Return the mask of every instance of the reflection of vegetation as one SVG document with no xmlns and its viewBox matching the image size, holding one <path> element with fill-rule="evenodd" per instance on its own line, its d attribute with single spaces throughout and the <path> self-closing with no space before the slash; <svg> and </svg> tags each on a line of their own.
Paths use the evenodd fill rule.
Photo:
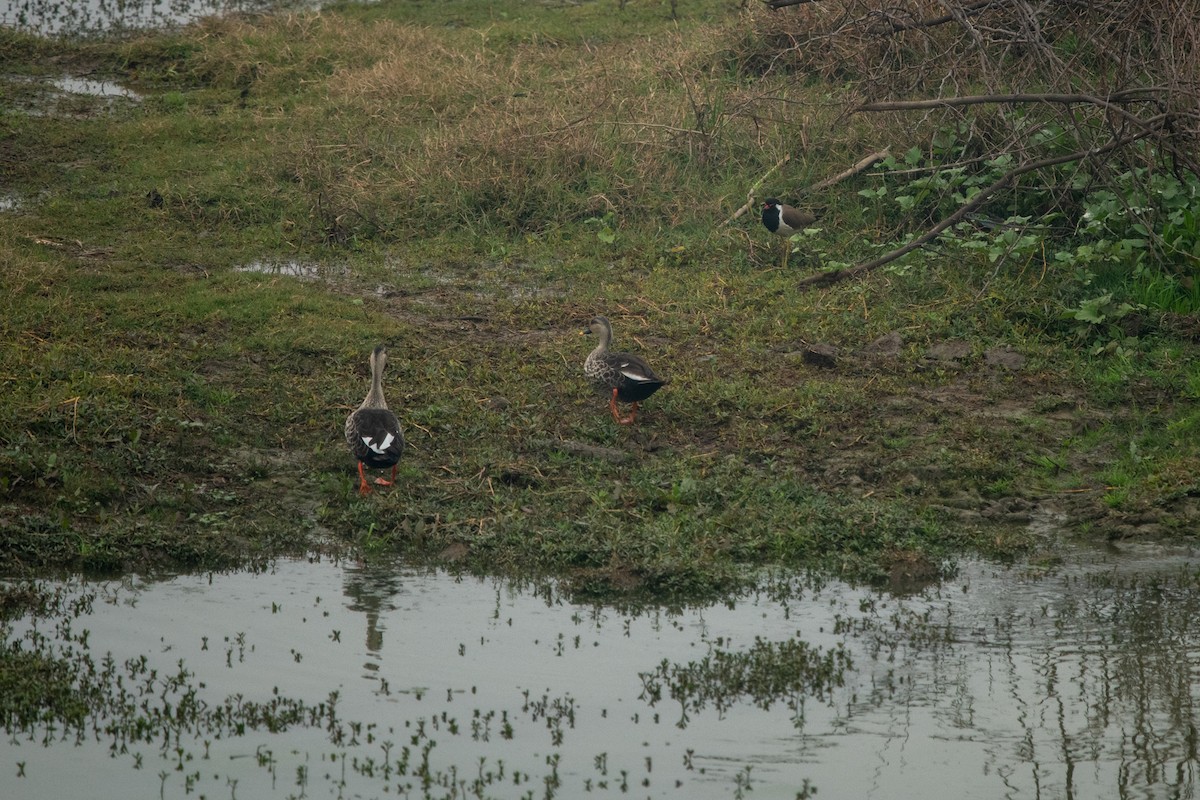
<svg viewBox="0 0 1200 800">
<path fill-rule="evenodd" d="M 343 789 L 354 774 L 400 796 L 427 798 L 508 796 L 492 787 L 544 787 L 541 797 L 554 798 L 561 784 L 558 749 L 576 720 L 573 698 L 526 694 L 521 710 L 534 730 L 545 727 L 553 752 L 544 756 L 544 776 L 484 756 L 460 775 L 457 765 L 439 766 L 434 757 L 441 737 L 468 737 L 479 743 L 515 737 L 514 718 L 506 711 L 475 710 L 466 724 L 444 711 L 386 726 L 346 719 L 338 713 L 339 692 L 331 692 L 325 702 L 311 703 L 287 697 L 276 690 L 265 703 L 236 694 L 214 703 L 204 696 L 203 685 L 181 660 L 169 671 L 160 670 L 144 655 L 123 660 L 93 656 L 84 624 L 97 596 L 60 586 L 53 591 L 26 584 L 0 587 L 0 609 L 27 609 L 26 621 L 46 621 L 17 633 L 8 622 L 0 622 L 0 729 L 15 741 L 22 738 L 43 745 L 100 743 L 114 755 L 128 758 L 134 770 L 151 767 L 144 750 L 155 751 L 165 767 L 159 774 L 164 784 L 176 773 L 189 793 L 212 775 L 195 765 L 209 758 L 212 743 L 259 733 L 280 734 L 303 729 L 320 732 L 334 750 L 329 760 L 345 764 L 340 778 L 324 775 Z M 255 749 L 255 763 L 276 781 L 288 780 L 283 763 L 294 750 L 274 740 Z M 321 777 L 302 764 L 295 772 L 296 786 L 303 791 Z M 227 643 L 226 664 L 244 654 L 247 644 L 243 635 Z M 597 785 L 608 786 L 603 774 Z"/>
<path fill-rule="evenodd" d="M 711 703 L 720 714 L 746 698 L 761 708 L 768 708 L 776 702 L 785 702 L 795 715 L 798 725 L 802 725 L 805 698 L 827 699 L 832 689 L 843 685 L 845 672 L 852 667 L 850 656 L 842 646 L 824 652 L 797 638 L 775 643 L 757 637 L 749 650 L 737 652 L 715 649 L 702 660 L 684 665 L 663 662 L 652 672 L 642 673 L 643 696 L 652 706 L 661 701 L 665 687 L 671 699 L 680 703 L 682 714 L 679 725 L 686 728 L 690 714 L 701 710 Z"/>
<path fill-rule="evenodd" d="M 910 743 L 912 763 L 920 763 L 945 733 L 1020 797 L 1061 796 L 1097 796 L 1091 785 L 1110 779 L 1132 796 L 1149 784 L 1183 788 L 1193 779 L 1173 766 L 1197 758 L 1193 719 L 1197 710 L 1192 662 L 1200 637 L 1200 572 L 1193 568 L 1153 573 L 1080 570 L 1071 559 L 1028 571 L 965 568 L 962 581 L 903 598 L 804 582 L 770 584 L 763 618 L 781 616 L 844 643 L 826 650 L 795 637 L 773 642 L 760 637 L 736 652 L 728 640 L 701 634 L 679 615 L 647 611 L 650 634 L 672 625 L 716 643 L 704 658 L 684 663 L 665 662 L 640 675 L 645 703 L 678 702 L 687 734 L 681 742 L 764 723 L 788 739 L 787 710 L 804 736 L 795 737 L 796 747 L 822 747 L 821 736 L 837 736 L 844 747 L 887 748 L 898 738 Z M 629 791 L 644 777 L 604 754 L 581 754 L 571 745 L 593 740 L 606 704 L 554 689 L 527 691 L 508 708 L 472 707 L 471 691 L 439 705 L 439 689 L 407 706 L 413 717 L 395 714 L 405 706 L 380 703 L 383 722 L 345 719 L 348 701 L 331 694 L 325 702 L 307 703 L 276 693 L 259 702 L 252 696 L 215 697 L 186 663 L 139 656 L 94 656 L 85 626 L 94 595 L 24 584 L 0 590 L 4 618 L 28 609 L 24 623 L 0 623 L 0 723 L 12 741 L 5 755 L 20 758 L 22 748 L 94 746 L 139 769 L 162 763 L 165 779 L 195 782 L 199 763 L 211 782 L 220 743 L 254 751 L 253 734 L 273 735 L 255 751 L 257 767 L 285 785 L 296 756 L 295 742 L 308 735 L 308 754 L 325 749 L 347 768 L 339 787 L 353 795 L 355 779 L 415 797 L 504 797 L 512 786 L 540 797 L 564 796 L 582 784 L 595 793 Z M 573 625 L 622 639 L 630 635 L 630 618 L 587 619 L 582 609 L 561 609 Z M 762 771 L 727 763 L 731 791 L 754 797 Z M 255 634 L 226 639 L 225 666 L 253 652 Z M 335 778 L 306 764 L 295 775 L 301 790 Z M 530 662 L 562 654 L 547 637 L 531 655 Z M 692 617 L 718 628 L 733 620 L 707 610 Z M 534 745 L 519 758 L 508 758 L 513 739 Z M 537 593 L 533 605 L 563 605 L 562 599 Z M 645 778 L 670 772 L 647 758 Z M 700 712 L 723 715 L 738 706 L 727 727 Z M 682 768 L 694 768 L 690 751 Z"/>
<path fill-rule="evenodd" d="M 0 717 L 7 733 L 44 734 L 47 742 L 61 736 L 80 742 L 94 734 L 109 740 L 113 752 L 124 752 L 133 744 L 159 745 L 166 756 L 182 738 L 239 736 L 257 730 L 280 732 L 296 726 L 335 730 L 340 727 L 336 712 L 336 692 L 327 701 L 313 705 L 279 696 L 263 704 L 233 696 L 216 705 L 201 701 L 194 677 L 181 662 L 176 672 L 164 673 L 151 667 L 145 656 L 118 663 L 110 655 L 96 660 L 89 651 L 87 630 L 75 630 L 75 623 L 89 612 L 95 596 L 76 594 L 60 587 L 52 593 L 39 591 L 39 604 L 54 624 L 51 634 L 32 627 L 17 637 L 6 626 L 0 626 L 5 648 L 0 656 Z M 29 586 L 14 589 L 28 594 Z"/>
</svg>

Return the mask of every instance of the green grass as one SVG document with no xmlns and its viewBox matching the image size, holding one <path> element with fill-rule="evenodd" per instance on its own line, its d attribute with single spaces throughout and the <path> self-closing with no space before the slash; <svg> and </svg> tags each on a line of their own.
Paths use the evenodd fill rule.
<svg viewBox="0 0 1200 800">
<path fill-rule="evenodd" d="M 738 73 L 728 51 L 744 33 L 742 16 L 724 2 L 681 2 L 681 21 L 669 20 L 670 3 L 535 5 L 527 2 L 350 5 L 322 13 L 207 22 L 179 33 L 66 45 L 52 73 L 42 66 L 43 44 L 7 31 L 0 34 L 4 74 L 52 75 L 71 65 L 119 77 L 147 95 L 140 104 L 110 108 L 85 99 L 75 116 L 24 114 L 14 103 L 29 87 L 1 79 L 0 143 L 21 208 L 0 218 L 0 427 L 0 561 L 9 572 L 63 566 L 103 570 L 226 566 L 314 548 L 353 548 L 487 571 L 562 575 L 582 593 L 645 592 L 657 597 L 720 593 L 760 565 L 814 566 L 858 579 L 933 573 L 960 552 L 1008 556 L 1029 545 L 1030 535 L 989 511 L 1012 498 L 1067 507 L 1101 534 L 1105 512 L 1161 509 L 1194 489 L 1195 341 L 1147 313 L 1147 330 L 1121 354 L 1092 354 L 1062 313 L 1079 299 L 1071 277 L 1029 262 L 998 270 L 984 258 L 934 250 L 865 280 L 806 294 L 795 281 L 829 261 L 870 253 L 880 233 L 850 187 L 823 195 L 821 231 L 780 271 L 778 246 L 751 214 L 724 227 L 754 181 L 779 161 L 797 127 L 821 133 L 778 174 L 769 193 L 781 194 L 851 164 L 879 132 L 838 122 L 834 110 L 807 102 L 830 90 Z M 360 500 L 340 426 L 366 391 L 366 353 L 381 340 L 392 355 L 385 388 L 411 442 L 395 489 Z M 671 380 L 629 429 L 616 427 L 579 372 L 591 341 L 576 334 L 599 312 L 614 319 L 618 346 L 643 353 Z M 316 280 L 237 270 L 242 264 L 297 262 L 315 267 Z M 818 341 L 842 350 L 834 370 L 806 364 L 804 348 Z M 1017 371 L 988 366 L 984 354 L 1003 344 L 1027 358 Z M 925 357 L 932 344 L 966 340 L 969 354 L 957 363 Z M 891 331 L 904 340 L 898 355 L 870 356 L 864 348 Z M 1104 490 L 1120 475 L 1123 495 Z"/>
</svg>

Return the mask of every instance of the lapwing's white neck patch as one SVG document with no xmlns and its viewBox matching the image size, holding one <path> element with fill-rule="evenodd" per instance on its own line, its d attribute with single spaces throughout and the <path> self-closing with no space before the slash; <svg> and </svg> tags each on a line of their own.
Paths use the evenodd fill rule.
<svg viewBox="0 0 1200 800">
<path fill-rule="evenodd" d="M 395 437 L 389 432 L 380 444 L 374 443 L 371 437 L 365 436 L 361 437 L 363 442 L 376 454 L 381 455 L 386 452 Z"/>
</svg>

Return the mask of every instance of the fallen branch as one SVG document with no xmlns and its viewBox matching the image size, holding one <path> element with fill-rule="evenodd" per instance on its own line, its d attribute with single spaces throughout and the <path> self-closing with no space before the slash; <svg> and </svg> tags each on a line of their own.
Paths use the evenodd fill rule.
<svg viewBox="0 0 1200 800">
<path fill-rule="evenodd" d="M 804 191 L 810 192 L 829 187 L 836 183 L 858 174 L 864 171 L 874 164 L 887 158 L 889 154 L 889 148 L 885 148 L 862 159 L 851 167 L 838 174 L 815 184 Z"/>
<path fill-rule="evenodd" d="M 747 197 L 747 202 L 722 224 L 727 225 L 744 215 L 755 203 L 755 193 L 767 178 L 777 170 L 790 159 L 790 155 L 786 155 L 765 173 L 755 182 L 749 191 Z"/>
<path fill-rule="evenodd" d="M 862 159 L 851 167 L 838 174 L 799 191 L 797 194 L 806 194 L 817 190 L 826 188 L 864 171 L 874 164 L 889 156 L 889 149 L 885 148 Z M 748 194 L 747 202 L 722 224 L 727 225 L 739 218 L 755 205 L 756 191 L 770 174 L 787 161 L 789 157 L 785 158 L 775 165 L 756 182 Z"/>
<path fill-rule="evenodd" d="M 953 12 L 942 16 L 921 21 L 904 23 L 886 19 L 887 24 L 893 33 L 911 29 L 932 27 L 954 21 L 963 16 L 969 16 L 980 12 L 993 6 L 1010 4 L 1012 0 L 977 0 L 977 2 L 956 8 Z M 821 0 L 763 0 L 764 4 L 773 10 L 820 1 Z"/>
<path fill-rule="evenodd" d="M 819 2 L 819 0 L 762 0 L 766 5 L 774 10 L 790 6 L 805 4 L 813 2 Z"/>
<path fill-rule="evenodd" d="M 1123 112 L 1122 104 L 1151 101 L 1153 97 L 1154 87 L 1144 87 L 1115 93 L 1105 98 L 1087 94 L 1029 93 L 975 95 L 917 100 L 878 101 L 858 106 L 854 111 L 894 111 L 921 110 L 982 104 L 1017 103 L 1029 103 L 1072 104 L 1087 103 Z"/>
<path fill-rule="evenodd" d="M 954 12 L 930 19 L 913 22 L 897 22 L 890 19 L 885 20 L 893 33 L 910 30 L 934 27 L 952 22 L 981 12 L 994 6 L 1010 4 L 1011 0 L 981 0 L 977 2 L 956 8 Z"/>
<path fill-rule="evenodd" d="M 825 286 L 866 273 L 892 262 L 935 239 L 943 232 L 983 205 L 993 194 L 1011 184 L 1017 176 L 1043 168 L 1099 156 L 1149 136 L 1154 130 L 1149 128 L 1129 137 L 1114 140 L 1101 147 L 1078 151 L 1061 156 L 1046 158 L 1017 167 L 983 189 L 968 202 L 963 205 L 924 234 L 899 248 L 871 261 L 860 263 L 848 268 L 819 273 L 799 282 L 798 287 L 803 288 Z M 1164 122 L 1169 115 L 1160 115 L 1146 122 Z"/>
</svg>

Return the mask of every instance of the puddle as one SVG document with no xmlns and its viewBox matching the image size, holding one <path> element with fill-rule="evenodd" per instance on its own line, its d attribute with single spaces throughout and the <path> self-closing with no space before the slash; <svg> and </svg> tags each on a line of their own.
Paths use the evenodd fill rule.
<svg viewBox="0 0 1200 800">
<path fill-rule="evenodd" d="M 111 111 L 122 105 L 141 103 L 143 96 L 112 81 L 97 80 L 67 75 L 56 78 L 32 78 L 25 76 L 6 75 L 0 77 L 0 82 L 11 82 L 17 89 L 11 108 L 32 116 L 89 114 L 101 111 Z"/>
<path fill-rule="evenodd" d="M 64 93 L 107 98 L 123 98 L 137 101 L 141 101 L 141 95 L 112 82 L 87 79 L 69 76 L 65 76 L 50 82 L 56 90 Z"/>
<path fill-rule="evenodd" d="M 178 26 L 192 22 L 203 17 L 234 12 L 256 12 L 299 7 L 301 3 L 276 0 L 131 0 L 73 0 L 67 3 L 60 0 L 0 0 L 0 25 L 39 35 L 91 35 L 108 32 Z"/>
<path fill-rule="evenodd" d="M 243 272 L 292 277 L 307 280 L 316 280 L 332 272 L 329 268 L 323 269 L 319 264 L 294 261 L 255 261 L 233 268 L 237 272 Z M 339 274 L 345 274 L 344 268 Z"/>
<path fill-rule="evenodd" d="M 0 195 L 0 212 L 11 212 L 19 210 L 23 204 L 23 199 L 18 195 L 4 193 Z"/>
<path fill-rule="evenodd" d="M 95 598 L 77 605 L 78 617 L 23 620 L 3 631 L 8 648 L 55 650 L 63 660 L 91 654 L 90 682 L 108 673 L 116 700 L 82 726 L 33 723 L 0 740 L 0 797 L 526 797 L 797 798 L 808 781 L 820 798 L 895 798 L 929 796 L 962 798 L 1193 797 L 1198 786 L 1192 710 L 1200 696 L 1200 557 L 1143 547 L 1120 553 L 1071 553 L 1063 567 L 1047 572 L 967 562 L 954 582 L 902 599 L 836 582 L 771 581 L 756 593 L 704 608 L 631 612 L 571 605 L 548 587 L 522 587 L 496 580 L 316 561 L 279 562 L 271 572 L 64 584 L 68 598 Z"/>
</svg>

